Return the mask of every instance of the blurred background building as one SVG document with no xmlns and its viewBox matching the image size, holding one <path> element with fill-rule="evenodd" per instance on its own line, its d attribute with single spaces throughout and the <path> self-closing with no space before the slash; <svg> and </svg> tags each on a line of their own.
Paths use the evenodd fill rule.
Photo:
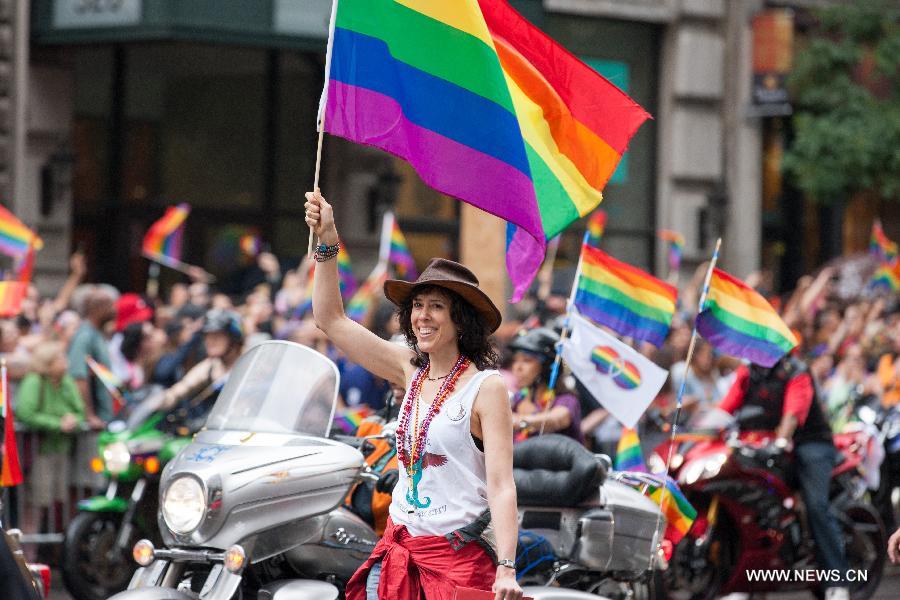
<svg viewBox="0 0 900 600">
<path fill-rule="evenodd" d="M 316 143 L 315 116 L 322 83 L 329 0 L 0 0 L 0 198 L 48 241 L 36 265 L 49 288 L 64 274 L 68 252 L 79 247 L 87 253 L 93 276 L 125 288 L 142 289 L 148 265 L 140 256 L 141 236 L 167 205 L 188 201 L 193 207 L 185 238 L 185 259 L 224 277 L 234 265 L 238 237 L 256 232 L 278 255 L 299 257 L 307 246 L 301 194 L 312 185 Z M 791 65 L 796 29 L 814 0 L 512 0 L 524 15 L 632 96 L 655 117 L 640 129 L 604 196 L 609 219 L 604 245 L 614 256 L 664 274 L 666 253 L 654 236 L 659 227 L 679 230 L 687 237 L 685 275 L 711 252 L 716 236 L 724 236 L 723 264 L 740 277 L 762 267 L 775 267 L 781 285 L 789 285 L 806 269 L 842 251 L 841 212 L 822 207 L 811 221 L 802 195 L 786 192 L 779 175 L 790 104 L 782 83 Z M 419 262 L 437 254 L 459 257 L 476 268 L 498 301 L 505 296 L 504 227 L 499 221 L 426 188 L 407 165 L 383 153 L 326 136 L 321 187 L 334 206 L 358 276 L 365 276 L 376 258 L 381 212 L 393 207 Z M 562 269 L 576 261 L 581 230 L 573 227 L 561 244 L 559 261 Z"/>
</svg>

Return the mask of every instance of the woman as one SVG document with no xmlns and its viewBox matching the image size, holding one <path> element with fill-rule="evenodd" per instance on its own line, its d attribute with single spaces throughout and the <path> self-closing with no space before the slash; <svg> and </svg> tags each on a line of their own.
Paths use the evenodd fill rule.
<svg viewBox="0 0 900 600">
<path fill-rule="evenodd" d="M 519 600 L 523 594 L 516 582 L 514 564 L 517 536 L 516 494 L 512 474 L 512 448 L 511 415 L 504 382 L 495 369 L 497 357 L 487 338 L 501 324 L 500 312 L 479 288 L 476 277 L 461 264 L 435 258 L 415 283 L 392 280 L 385 282 L 385 296 L 398 307 L 399 318 L 409 346 L 405 348 L 380 338 L 347 317 L 341 301 L 336 260 L 339 244 L 331 207 L 317 191 L 306 195 L 306 221 L 318 237 L 313 304 L 315 322 L 350 359 L 393 385 L 407 389 L 400 414 L 396 445 L 402 473 L 393 491 L 387 530 L 367 561 L 347 584 L 347 599 L 390 598 L 400 600 L 451 600 L 456 587 L 492 588 L 498 600 Z M 500 560 L 494 563 L 488 549 Z"/>
<path fill-rule="evenodd" d="M 517 386 L 512 405 L 515 440 L 520 441 L 532 436 L 547 433 L 560 433 L 583 443 L 584 439 L 580 428 L 581 414 L 578 398 L 567 390 L 562 384 L 563 377 L 558 377 L 554 391 L 548 388 L 553 363 L 556 357 L 556 345 L 561 338 L 552 329 L 541 327 L 520 334 L 508 346 L 513 355 L 511 370 Z"/>
<path fill-rule="evenodd" d="M 32 372 L 24 377 L 16 390 L 16 419 L 39 433 L 39 447 L 34 462 L 31 477 L 33 502 L 42 512 L 41 519 L 43 531 L 50 531 L 52 526 L 50 516 L 55 503 L 61 503 L 65 501 L 69 484 L 70 463 L 69 458 L 73 439 L 72 434 L 85 419 L 84 404 L 74 379 L 67 374 L 68 362 L 63 344 L 55 341 L 43 341 L 35 347 L 32 356 Z"/>
</svg>

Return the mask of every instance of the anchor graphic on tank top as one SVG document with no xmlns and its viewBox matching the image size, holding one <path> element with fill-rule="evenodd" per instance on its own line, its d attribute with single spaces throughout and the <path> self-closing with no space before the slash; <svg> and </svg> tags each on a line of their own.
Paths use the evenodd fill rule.
<svg viewBox="0 0 900 600">
<path fill-rule="evenodd" d="M 409 504 L 418 508 L 428 508 L 431 504 L 431 497 L 419 498 L 418 489 L 418 484 L 421 479 L 422 475 L 424 469 L 430 467 L 439 467 L 447 464 L 447 456 L 440 454 L 425 452 L 412 466 L 410 470 L 410 484 L 406 496 L 406 500 Z"/>
</svg>

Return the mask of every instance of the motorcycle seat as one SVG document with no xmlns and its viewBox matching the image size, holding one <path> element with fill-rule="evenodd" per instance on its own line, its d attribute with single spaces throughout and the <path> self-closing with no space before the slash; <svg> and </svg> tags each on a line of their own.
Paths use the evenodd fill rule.
<svg viewBox="0 0 900 600">
<path fill-rule="evenodd" d="M 513 469 L 519 505 L 528 506 L 578 507 L 596 493 L 606 477 L 605 467 L 593 454 L 572 438 L 557 434 L 548 434 L 523 441 L 514 446 Z"/>
</svg>

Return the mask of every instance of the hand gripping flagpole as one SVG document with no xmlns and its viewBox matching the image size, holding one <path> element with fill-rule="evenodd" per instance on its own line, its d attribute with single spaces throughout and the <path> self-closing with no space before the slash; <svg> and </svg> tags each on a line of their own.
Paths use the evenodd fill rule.
<svg viewBox="0 0 900 600">
<path fill-rule="evenodd" d="M 338 0 L 333 0 L 329 26 L 329 33 L 326 50 L 324 83 L 317 114 L 317 127 L 318 135 L 314 176 L 314 183 L 313 188 L 314 192 L 319 192 L 319 181 L 324 132 L 324 124 L 330 78 L 330 69 L 331 65 L 335 24 Z M 310 228 L 307 253 L 307 256 L 311 256 L 313 252 L 314 238 L 314 231 Z"/>
<path fill-rule="evenodd" d="M 651 570 L 661 543 L 659 539 L 659 528 L 663 507 L 665 503 L 668 489 L 667 483 L 680 414 L 682 409 L 683 396 L 686 388 L 686 380 L 698 337 L 697 324 L 697 318 L 695 317 L 694 324 L 676 403 L 676 408 L 672 422 L 670 440 L 661 485 L 659 507 L 656 526 L 654 530 L 654 537 L 653 548 L 657 551 L 651 552 L 650 565 Z M 716 244 L 715 249 L 705 278 L 698 306 L 697 317 L 704 310 L 712 274 L 718 259 L 722 240 L 718 238 Z"/>
</svg>

